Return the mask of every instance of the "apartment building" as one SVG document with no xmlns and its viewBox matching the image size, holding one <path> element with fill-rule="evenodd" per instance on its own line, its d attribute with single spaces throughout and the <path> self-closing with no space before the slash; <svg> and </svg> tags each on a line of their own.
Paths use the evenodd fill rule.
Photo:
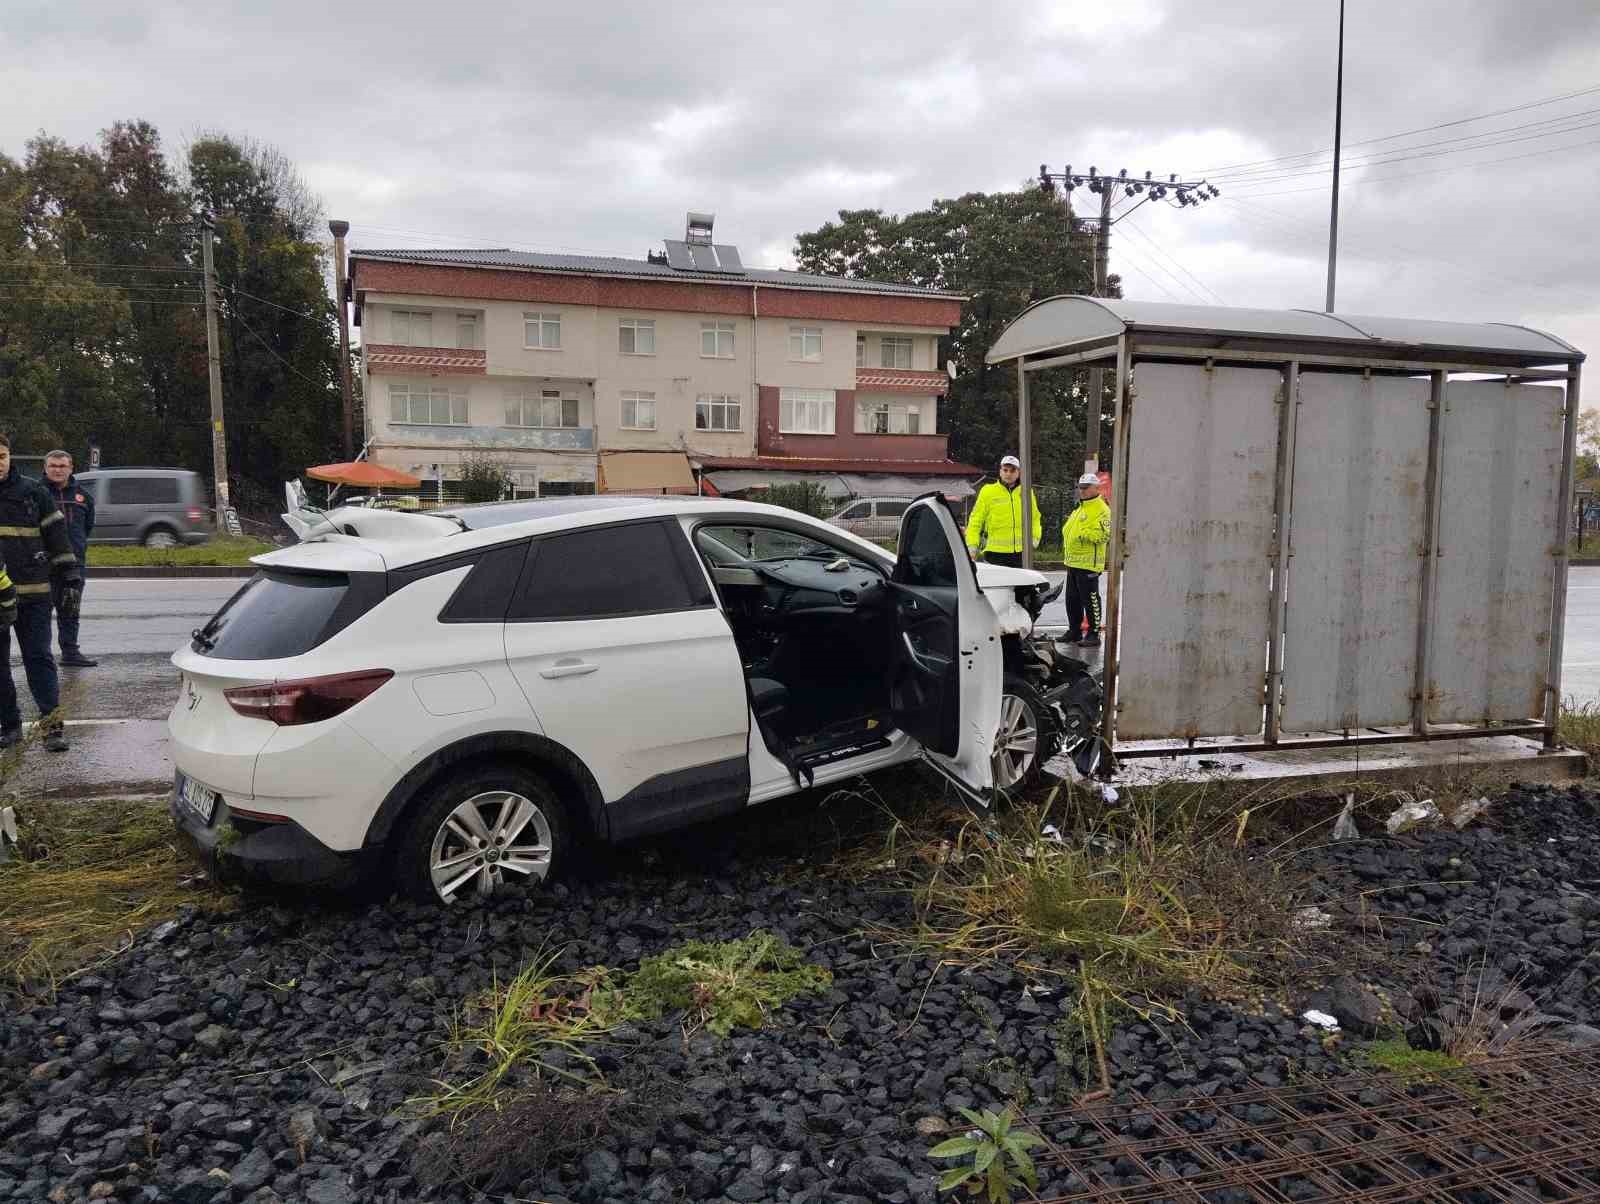
<svg viewBox="0 0 1600 1204">
<path fill-rule="evenodd" d="M 506 467 L 521 497 L 580 492 L 742 492 L 787 479 L 817 478 L 838 494 L 874 491 L 869 478 L 898 478 L 899 490 L 939 482 L 959 494 L 978 470 L 949 461 L 937 411 L 948 380 L 939 363 L 938 340 L 959 320 L 960 296 L 902 285 L 744 267 L 736 248 L 713 242 L 711 215 L 689 214 L 685 236 L 641 260 L 489 250 L 352 249 L 349 284 L 361 337 L 368 456 L 448 490 L 465 458 L 489 455 Z"/>
</svg>

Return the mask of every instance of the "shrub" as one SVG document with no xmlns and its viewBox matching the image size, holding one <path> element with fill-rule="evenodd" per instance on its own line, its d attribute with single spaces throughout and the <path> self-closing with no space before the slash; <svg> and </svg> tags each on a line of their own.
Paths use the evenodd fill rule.
<svg viewBox="0 0 1600 1204">
<path fill-rule="evenodd" d="M 838 507 L 821 484 L 813 481 L 801 481 L 771 486 L 758 498 L 765 503 L 790 509 L 818 518 L 825 518 L 833 514 Z"/>
</svg>

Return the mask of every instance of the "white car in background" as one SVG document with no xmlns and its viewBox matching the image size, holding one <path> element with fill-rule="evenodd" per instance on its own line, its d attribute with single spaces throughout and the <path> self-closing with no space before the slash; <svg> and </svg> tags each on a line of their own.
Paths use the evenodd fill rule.
<svg viewBox="0 0 1600 1204">
<path fill-rule="evenodd" d="M 413 894 L 445 901 L 558 872 L 579 839 L 624 840 L 729 815 L 750 805 L 921 757 L 980 804 L 1015 781 L 1019 758 L 1043 759 L 1048 723 L 1003 725 L 1005 652 L 1032 624 L 1018 597 L 1044 593 L 1042 575 L 973 564 L 947 505 L 930 494 L 904 510 L 896 556 L 824 522 L 773 506 L 718 499 L 596 496 L 489 504 L 414 515 L 357 507 L 289 518 L 304 542 L 254 559 L 260 570 L 172 659 L 183 678 L 170 723 L 176 777 L 171 813 L 184 839 L 221 875 L 303 885 L 352 883 L 376 862 Z"/>
</svg>

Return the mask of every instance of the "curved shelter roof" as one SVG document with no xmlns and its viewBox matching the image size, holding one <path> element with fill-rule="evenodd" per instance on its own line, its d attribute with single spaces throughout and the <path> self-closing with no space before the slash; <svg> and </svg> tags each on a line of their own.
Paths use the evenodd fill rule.
<svg viewBox="0 0 1600 1204">
<path fill-rule="evenodd" d="M 1528 327 L 1505 323 L 1468 323 L 1327 313 L 1301 309 L 1271 310 L 1070 296 L 1049 297 L 1032 305 L 1007 326 L 985 357 L 989 364 L 1048 353 L 1070 353 L 1104 345 L 1129 332 L 1140 336 L 1167 334 L 1185 338 L 1216 338 L 1220 349 L 1238 340 L 1257 348 L 1275 344 L 1288 351 L 1297 346 L 1338 346 L 1345 352 L 1355 349 L 1387 359 L 1439 360 L 1485 356 L 1522 361 L 1526 365 L 1582 362 L 1584 354 L 1560 338 Z"/>
</svg>

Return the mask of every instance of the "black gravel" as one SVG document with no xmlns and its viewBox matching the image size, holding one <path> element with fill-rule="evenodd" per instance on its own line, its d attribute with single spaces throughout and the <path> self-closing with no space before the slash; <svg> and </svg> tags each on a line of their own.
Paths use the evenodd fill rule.
<svg viewBox="0 0 1600 1204">
<path fill-rule="evenodd" d="M 936 1121 L 1022 1097 L 1032 1110 L 1062 1105 L 1092 1086 L 1072 1049 L 1058 1057 L 1057 1029 L 1070 999 L 1034 991 L 1008 967 L 965 970 L 874 946 L 857 934 L 864 924 L 909 921 L 905 896 L 812 873 L 796 850 L 738 858 L 711 874 L 635 854 L 595 879 L 447 911 L 392 901 L 347 908 L 256 899 L 232 917 L 191 916 L 146 933 L 117 962 L 65 983 L 56 998 L 0 1018 L 0 1200 L 343 1204 L 486 1199 L 459 1181 L 431 1187 L 416 1178 L 447 1136 L 403 1110 L 444 1067 L 443 1041 L 463 1001 L 541 954 L 560 948 L 559 968 L 624 967 L 687 938 L 734 939 L 766 927 L 835 973 L 831 992 L 787 1005 L 766 1030 L 686 1039 L 677 1017 L 634 1027 L 597 1054 L 608 1079 L 650 1101 L 647 1109 L 620 1112 L 583 1148 L 503 1188 L 511 1197 L 546 1200 L 933 1201 L 940 1169 L 925 1157 Z M 1122 1023 L 1107 1050 L 1116 1087 L 1154 1097 L 1213 1096 L 1348 1067 L 1296 1013 L 1310 1001 L 1336 1007 L 1349 1028 L 1448 1026 L 1461 977 L 1494 975 L 1566 1039 L 1582 1041 L 1600 1020 L 1600 802 L 1591 791 L 1527 787 L 1498 798 L 1488 823 L 1468 830 L 1342 843 L 1301 855 L 1319 904 L 1355 954 L 1348 974 L 1311 983 L 1318 991 L 1254 1010 L 1188 997 L 1183 1024 Z M 1041 1195 L 1066 1187 L 1047 1173 Z"/>
</svg>

